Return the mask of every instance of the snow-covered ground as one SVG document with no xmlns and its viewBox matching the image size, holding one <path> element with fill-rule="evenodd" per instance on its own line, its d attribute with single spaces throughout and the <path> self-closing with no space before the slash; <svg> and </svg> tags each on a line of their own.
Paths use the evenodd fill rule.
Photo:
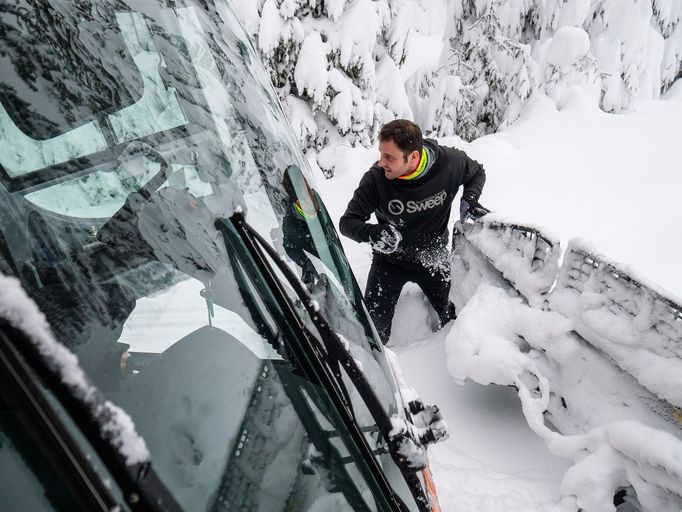
<svg viewBox="0 0 682 512">
<path fill-rule="evenodd" d="M 565 240 L 577 236 L 588 240 L 601 252 L 622 263 L 629 265 L 645 278 L 678 296 L 682 297 L 682 274 L 679 270 L 679 257 L 682 251 L 679 221 L 682 217 L 682 205 L 679 199 L 682 183 L 679 121 L 682 117 L 682 84 L 678 83 L 662 101 L 642 101 L 635 114 L 611 115 L 591 107 L 590 100 L 577 89 L 568 104 L 560 111 L 547 101 L 539 100 L 530 105 L 525 116 L 510 129 L 478 140 L 465 148 L 471 155 L 485 164 L 490 177 L 483 201 L 488 207 L 514 219 L 545 226 Z"/>
<path fill-rule="evenodd" d="M 679 168 L 679 121 L 682 117 L 682 84 L 677 83 L 661 101 L 642 102 L 635 114 L 613 115 L 601 112 L 585 90 L 574 89 L 560 111 L 546 96 L 531 102 L 518 122 L 504 131 L 466 143 L 453 137 L 440 142 L 462 148 L 485 166 L 488 180 L 481 202 L 505 218 L 542 227 L 565 244 L 570 238 L 579 237 L 644 280 L 663 289 L 668 296 L 682 297 L 682 272 L 677 268 L 682 245 L 677 224 L 682 217 L 682 204 L 678 197 L 682 187 L 682 175 Z M 559 504 L 561 482 L 572 461 L 551 454 L 543 441 L 528 427 L 516 391 L 511 387 L 456 383 L 448 372 L 446 358 L 458 344 L 450 333 L 478 327 L 459 323 L 479 321 L 464 313 L 442 333 L 432 334 L 429 329 L 430 315 L 417 289 L 408 285 L 398 306 L 390 347 L 398 353 L 405 378 L 425 399 L 441 406 L 451 429 L 451 439 L 431 450 L 432 463 L 444 511 L 570 510 Z M 317 184 L 334 220 L 339 218 L 362 174 L 376 158 L 376 151 L 338 147 L 336 175 L 332 180 L 319 179 Z M 370 260 L 369 247 L 344 239 L 345 249 L 363 288 Z M 490 329 L 490 325 L 480 325 L 481 332 Z"/>
</svg>

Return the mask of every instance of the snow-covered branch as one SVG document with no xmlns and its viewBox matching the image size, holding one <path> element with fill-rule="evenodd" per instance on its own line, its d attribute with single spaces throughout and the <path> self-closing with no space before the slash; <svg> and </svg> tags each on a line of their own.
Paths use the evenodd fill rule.
<svg viewBox="0 0 682 512">
<path fill-rule="evenodd" d="M 682 2 L 675 0 L 464 0 L 453 2 L 439 0 L 413 0 L 234 0 L 258 47 L 303 147 L 317 152 L 340 143 L 371 146 L 381 125 L 396 117 L 414 118 L 430 135 L 458 135 L 469 140 L 497 130 L 517 120 L 527 99 L 536 94 L 547 94 L 560 108 L 573 85 L 587 88 L 596 105 L 606 111 L 616 113 L 634 110 L 640 98 L 657 99 L 682 73 Z M 446 18 L 443 39 L 446 43 L 438 63 L 421 68 L 404 82 L 401 70 L 409 53 L 422 51 L 412 41 L 436 11 Z M 334 170 L 323 168 L 330 176 Z"/>
</svg>

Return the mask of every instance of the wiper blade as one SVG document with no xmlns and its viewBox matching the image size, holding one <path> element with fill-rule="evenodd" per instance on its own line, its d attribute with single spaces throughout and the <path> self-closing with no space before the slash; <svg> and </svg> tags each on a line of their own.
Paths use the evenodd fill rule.
<svg viewBox="0 0 682 512">
<path fill-rule="evenodd" d="M 24 364 L 16 357 L 13 367 L 22 373 L 23 380 L 33 399 L 48 417 L 46 421 L 66 439 L 70 439 L 69 429 L 54 411 L 48 401 L 44 399 L 36 383 L 28 375 L 28 370 L 23 366 L 28 365 L 56 397 L 102 460 L 121 489 L 128 507 L 134 511 L 181 512 L 181 508 L 154 470 L 150 461 L 128 462 L 117 446 L 111 434 L 111 415 L 103 397 L 96 388 L 92 387 L 87 396 L 83 396 L 74 383 L 70 383 L 63 379 L 56 364 L 42 353 L 37 343 L 26 334 L 3 319 L 0 323 L 0 330 L 10 331 L 12 335 L 2 339 L 2 343 L 9 343 L 16 352 L 23 358 Z M 69 441 L 69 449 L 82 461 L 87 461 L 88 457 L 76 441 Z M 84 463 L 84 471 L 90 473 L 92 482 L 101 487 L 105 484 L 98 484 L 99 476 L 89 467 L 89 463 Z M 99 491 L 105 495 L 106 487 Z M 5 354 L 11 356 L 11 352 L 4 350 Z M 86 376 L 86 385 L 90 386 Z"/>
<path fill-rule="evenodd" d="M 425 457 L 412 457 L 410 451 L 424 453 L 426 445 L 439 440 L 446 436 L 446 428 L 436 408 L 432 406 L 427 417 L 435 428 L 419 428 L 404 419 L 389 416 L 367 378 L 341 339 L 318 309 L 316 304 L 301 282 L 273 247 L 251 226 L 247 223 L 242 212 L 235 212 L 230 219 L 241 238 L 263 272 L 267 274 L 275 287 L 281 290 L 283 299 L 289 301 L 284 288 L 259 249 L 264 250 L 280 271 L 301 301 L 324 343 L 325 355 L 314 342 L 314 337 L 304 336 L 308 341 L 321 363 L 337 360 L 345 370 L 366 406 L 388 446 L 392 458 L 401 471 L 421 511 L 430 511 L 430 501 L 424 492 L 416 472 L 424 468 Z M 372 461 L 376 462 L 365 438 L 352 415 L 352 409 L 349 413 L 352 424 L 349 429 L 358 443 L 366 448 Z M 388 496 L 392 496 L 399 510 L 404 510 L 405 506 L 386 482 Z M 343 390 L 343 384 L 340 371 L 333 371 L 334 379 L 333 385 Z M 297 317 L 294 321 L 302 332 L 306 330 L 301 319 Z M 419 407 L 411 407 L 415 413 L 420 414 Z"/>
</svg>

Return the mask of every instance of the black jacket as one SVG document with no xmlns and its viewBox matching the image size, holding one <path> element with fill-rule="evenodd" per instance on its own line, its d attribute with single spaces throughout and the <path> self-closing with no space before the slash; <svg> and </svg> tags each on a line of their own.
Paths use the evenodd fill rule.
<svg viewBox="0 0 682 512">
<path fill-rule="evenodd" d="M 464 186 L 464 196 L 472 195 L 477 201 L 480 196 L 486 179 L 484 168 L 460 150 L 439 145 L 428 138 L 425 143 L 435 156 L 435 161 L 424 175 L 413 181 L 389 180 L 385 178 L 383 169 L 376 163 L 364 174 L 340 221 L 340 231 L 346 236 L 358 242 L 369 242 L 369 218 L 374 212 L 379 223 L 389 223 L 395 226 L 402 235 L 402 241 L 397 252 L 383 257 L 398 262 L 421 262 L 424 252 L 436 247 L 441 248 L 447 245 L 448 235 L 447 226 L 453 201 L 460 187 Z"/>
</svg>

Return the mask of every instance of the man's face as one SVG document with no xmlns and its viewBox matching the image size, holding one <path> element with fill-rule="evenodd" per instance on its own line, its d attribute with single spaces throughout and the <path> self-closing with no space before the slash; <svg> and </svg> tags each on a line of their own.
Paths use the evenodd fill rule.
<svg viewBox="0 0 682 512">
<path fill-rule="evenodd" d="M 416 169 L 419 162 L 420 156 L 419 152 L 413 150 L 406 158 L 404 154 L 395 143 L 392 139 L 384 141 L 380 141 L 379 145 L 380 157 L 378 165 L 383 168 L 386 179 L 393 180 L 404 175 L 412 172 Z"/>
</svg>

